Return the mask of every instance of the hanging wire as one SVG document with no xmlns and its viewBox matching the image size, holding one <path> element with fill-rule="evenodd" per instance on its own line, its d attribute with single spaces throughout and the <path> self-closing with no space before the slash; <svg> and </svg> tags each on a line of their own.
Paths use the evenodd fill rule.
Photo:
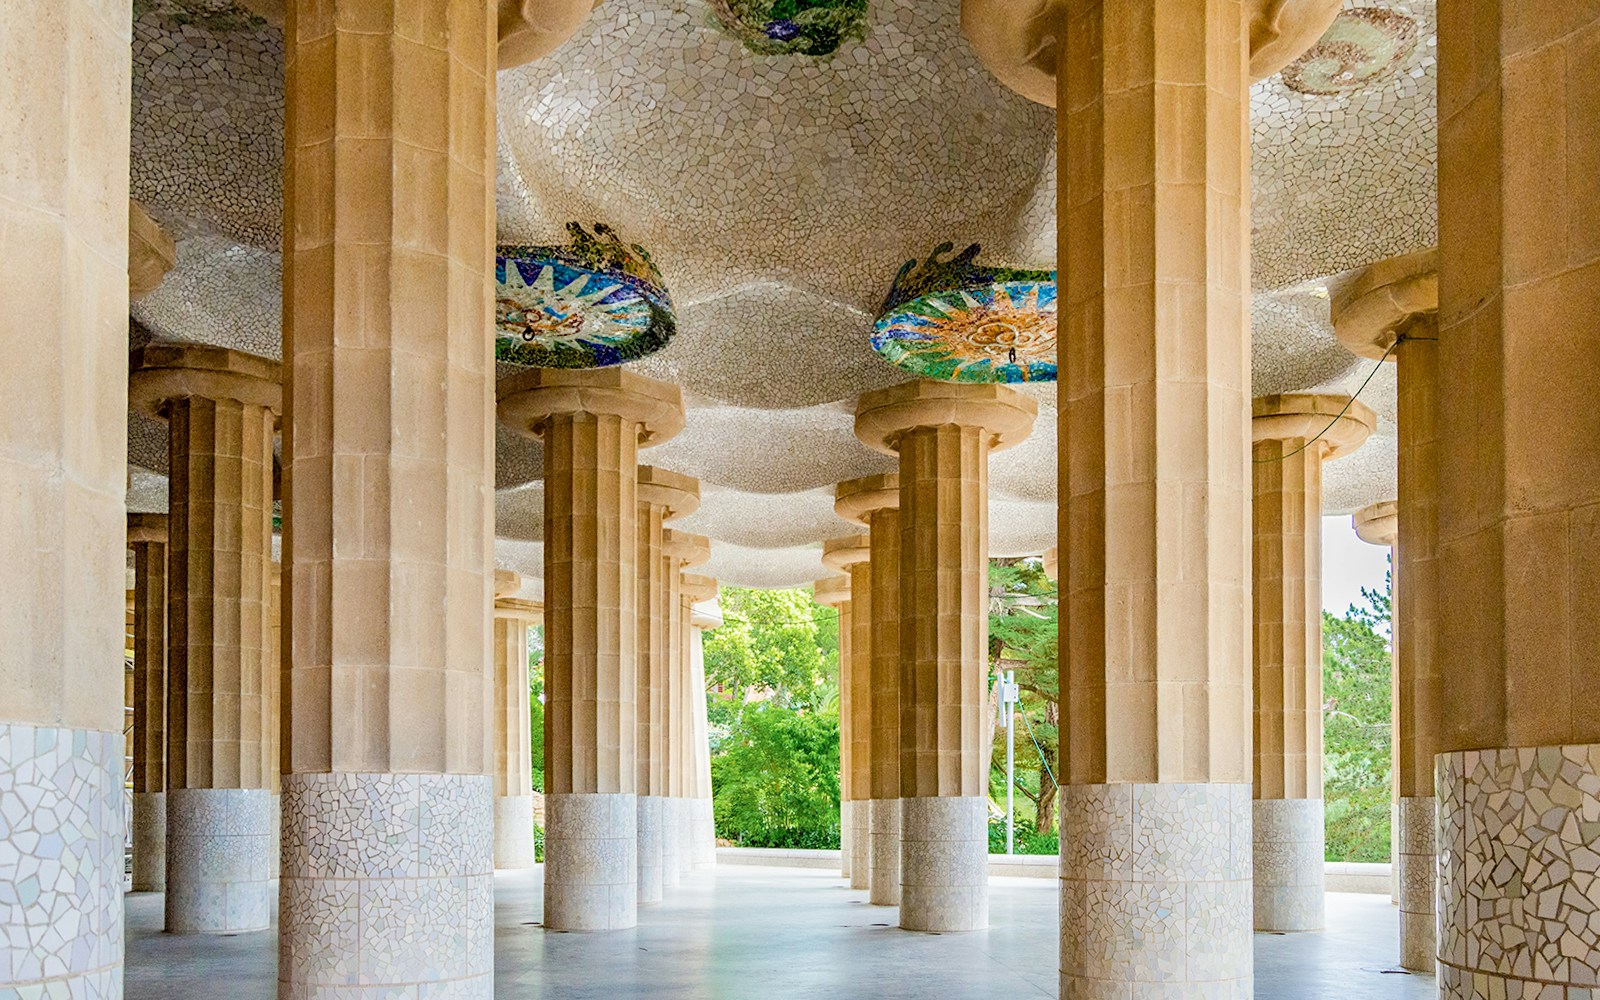
<svg viewBox="0 0 1600 1000">
<path fill-rule="evenodd" d="M 1040 743 L 1035 736 L 1025 711 L 1017 712 L 1022 718 L 1030 739 L 1035 747 L 1046 773 L 1052 783 L 1059 791 L 1059 786 Z"/>
<path fill-rule="evenodd" d="M 1424 339 L 1398 336 L 1385 352 L 1379 362 L 1369 373 L 1366 378 L 1340 411 L 1318 434 L 1305 442 L 1299 447 L 1283 455 L 1260 459 L 1253 459 L 1253 464 L 1260 465 L 1284 461 L 1304 451 L 1321 439 L 1346 415 L 1351 407 L 1401 342 L 1411 339 Z"/>
</svg>

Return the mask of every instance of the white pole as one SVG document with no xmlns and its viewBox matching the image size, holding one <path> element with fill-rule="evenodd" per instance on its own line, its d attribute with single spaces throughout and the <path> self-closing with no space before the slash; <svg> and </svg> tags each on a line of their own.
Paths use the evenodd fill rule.
<svg viewBox="0 0 1600 1000">
<path fill-rule="evenodd" d="M 1008 670 L 1005 675 L 1004 690 L 1005 719 L 1007 752 L 1007 779 L 1006 798 L 1007 820 L 1006 852 L 1008 856 L 1014 853 L 1014 710 L 1016 696 L 1016 688 L 1014 678 L 1014 670 Z"/>
</svg>

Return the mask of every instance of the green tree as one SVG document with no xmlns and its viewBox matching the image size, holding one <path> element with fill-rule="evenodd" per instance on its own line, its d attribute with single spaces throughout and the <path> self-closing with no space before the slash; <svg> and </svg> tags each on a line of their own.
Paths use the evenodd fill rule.
<svg viewBox="0 0 1600 1000">
<path fill-rule="evenodd" d="M 530 742 L 532 785 L 534 790 L 542 792 L 544 788 L 545 749 L 544 744 L 544 719 L 542 662 L 544 654 L 544 627 L 540 625 L 529 629 L 529 641 L 530 721 L 531 737 Z"/>
<path fill-rule="evenodd" d="M 744 846 L 783 848 L 837 848 L 839 844 L 839 733 L 837 716 L 765 702 L 733 707 L 736 712 L 714 751 L 712 767 L 715 818 L 718 835 Z"/>
<path fill-rule="evenodd" d="M 1324 795 L 1326 812 L 1326 858 L 1338 861 L 1384 862 L 1390 859 L 1392 772 L 1392 660 L 1390 648 L 1392 600 L 1392 574 L 1381 591 L 1362 588 L 1363 604 L 1351 606 L 1345 616 L 1323 614 Z"/>
<path fill-rule="evenodd" d="M 1039 560 L 993 559 L 990 564 L 989 656 L 991 675 L 997 677 L 1004 671 L 1014 669 L 1020 695 L 1016 740 L 1015 794 L 1023 800 L 1019 805 L 1019 851 L 1033 847 L 1046 854 L 1052 849 L 1057 793 L 1055 774 L 1059 740 L 1058 611 L 1056 585 L 1045 576 Z M 996 726 L 991 754 L 990 795 L 999 803 L 1005 802 L 1005 736 L 1003 728 Z M 1020 825 L 1031 814 L 1034 830 L 1030 838 Z M 1004 839 L 1002 822 L 999 842 L 1003 850 Z"/>
<path fill-rule="evenodd" d="M 837 672 L 837 619 L 832 610 L 816 606 L 807 590 L 769 591 L 724 587 L 719 595 L 725 624 L 705 635 L 704 658 L 708 686 L 719 690 L 738 704 L 751 692 L 765 693 L 781 705 L 815 707 L 827 694 L 827 685 Z"/>
</svg>

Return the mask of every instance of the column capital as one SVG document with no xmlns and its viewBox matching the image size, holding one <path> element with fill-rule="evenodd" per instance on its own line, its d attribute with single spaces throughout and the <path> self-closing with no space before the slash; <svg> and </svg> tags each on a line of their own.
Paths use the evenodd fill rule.
<svg viewBox="0 0 1600 1000">
<path fill-rule="evenodd" d="M 130 198 L 128 208 L 128 275 L 130 299 L 138 299 L 156 290 L 176 264 L 174 239 L 157 223 L 153 220 L 139 203 Z"/>
<path fill-rule="evenodd" d="M 1257 443 L 1318 438 L 1324 459 L 1341 457 L 1359 448 L 1376 427 L 1377 415 L 1364 404 L 1347 396 L 1332 394 L 1280 394 L 1255 398 L 1252 402 L 1252 442 Z"/>
<path fill-rule="evenodd" d="M 1057 69 L 1067 4 L 1062 0 L 961 0 L 961 30 L 986 68 L 1004 85 L 1033 102 L 1050 107 L 1057 107 Z M 1326 32 L 1342 8 L 1342 0 L 1244 0 L 1250 40 L 1249 76 L 1252 82 L 1272 76 L 1308 50 Z"/>
<path fill-rule="evenodd" d="M 498 619 L 522 620 L 530 624 L 542 624 L 544 613 L 544 606 L 542 602 L 531 601 L 513 597 L 499 597 L 494 602 L 494 617 Z"/>
<path fill-rule="evenodd" d="M 1058 581 L 1059 565 L 1059 555 L 1058 546 L 1052 546 L 1043 553 L 1042 558 L 1044 575 L 1050 580 L 1054 582 Z"/>
<path fill-rule="evenodd" d="M 865 445 L 886 454 L 897 455 L 899 437 L 911 429 L 952 425 L 981 428 L 991 437 L 991 451 L 1000 451 L 1020 443 L 1030 434 L 1039 409 L 1035 400 L 1003 385 L 958 383 L 919 380 L 862 394 L 858 402 L 855 433 Z"/>
<path fill-rule="evenodd" d="M 693 603 L 697 603 L 713 599 L 719 594 L 719 582 L 714 578 L 697 574 L 683 573 L 682 578 L 681 593 L 683 597 Z"/>
<path fill-rule="evenodd" d="M 1337 339 L 1352 353 L 1365 358 L 1395 360 L 1391 350 L 1399 335 L 1409 332 L 1420 323 L 1425 329 L 1419 336 L 1436 337 L 1436 320 L 1439 302 L 1436 247 L 1374 263 L 1333 295 L 1330 302 L 1330 315 Z"/>
<path fill-rule="evenodd" d="M 849 576 L 830 576 L 816 580 L 813 585 L 814 592 L 813 599 L 818 605 L 835 608 L 852 601 L 851 582 Z"/>
<path fill-rule="evenodd" d="M 494 596 L 498 603 L 499 599 L 513 596 L 519 591 L 522 585 L 522 575 L 515 571 L 497 568 L 494 572 Z"/>
<path fill-rule="evenodd" d="M 670 521 L 689 516 L 697 510 L 700 504 L 699 481 L 693 477 L 652 466 L 641 465 L 638 469 L 638 502 L 642 505 L 658 506 L 664 509 L 663 520 Z"/>
<path fill-rule="evenodd" d="M 532 368 L 501 381 L 497 389 L 499 422 L 517 433 L 537 439 L 543 437 L 543 425 L 553 416 L 583 413 L 615 416 L 639 424 L 639 446 L 646 447 L 666 442 L 683 429 L 685 417 L 681 390 L 675 385 L 651 379 L 617 367 L 581 370 Z"/>
<path fill-rule="evenodd" d="M 663 552 L 669 557 L 677 561 L 680 568 L 699 566 L 709 561 L 711 553 L 711 541 L 707 537 L 679 530 L 665 529 L 663 533 Z"/>
<path fill-rule="evenodd" d="M 583 25 L 600 0 L 498 0 L 497 19 L 497 66 L 499 70 L 515 68 L 551 53 L 572 37 Z"/>
<path fill-rule="evenodd" d="M 888 509 L 899 509 L 899 474 L 889 473 L 860 478 L 840 483 L 836 486 L 835 494 L 836 498 L 835 511 L 839 517 L 857 524 L 868 525 L 870 516 L 877 511 Z"/>
<path fill-rule="evenodd" d="M 127 518 L 127 541 L 129 545 L 140 543 L 153 543 L 166 544 L 168 540 L 168 515 L 156 513 L 128 513 Z"/>
<path fill-rule="evenodd" d="M 282 413 L 281 365 L 277 362 L 241 351 L 209 345 L 153 343 L 132 352 L 129 388 L 130 405 L 154 419 L 165 419 L 166 405 L 175 398 L 194 397 L 216 400 L 230 399 L 268 409 L 276 416 Z"/>
<path fill-rule="evenodd" d="M 1356 512 L 1352 517 L 1352 525 L 1357 535 L 1362 541 L 1379 546 L 1393 546 L 1398 536 L 1398 509 L 1399 505 L 1397 500 L 1386 500 L 1369 505 Z"/>
<path fill-rule="evenodd" d="M 829 568 L 847 574 L 851 567 L 870 560 L 870 540 L 866 533 L 843 538 L 829 540 L 824 543 L 822 559 L 823 564 Z"/>
</svg>

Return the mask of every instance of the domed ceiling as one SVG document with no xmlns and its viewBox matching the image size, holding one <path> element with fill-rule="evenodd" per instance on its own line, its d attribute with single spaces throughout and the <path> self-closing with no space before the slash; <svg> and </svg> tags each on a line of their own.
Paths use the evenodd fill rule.
<svg viewBox="0 0 1600 1000">
<path fill-rule="evenodd" d="M 679 437 L 642 453 L 641 461 L 701 478 L 703 507 L 679 526 L 714 539 L 709 575 L 747 586 L 794 586 L 822 576 L 821 542 L 860 530 L 832 515 L 833 483 L 890 470 L 891 461 L 859 444 L 852 431 L 855 396 L 910 377 L 872 352 L 873 321 L 899 268 L 943 243 L 982 244 L 984 261 L 1045 271 L 1056 267 L 1054 113 L 1007 91 L 984 70 L 959 33 L 959 0 L 854 0 L 809 5 L 804 17 L 751 19 L 751 5 L 702 0 L 606 0 L 577 35 L 552 55 L 498 76 L 498 234 L 501 244 L 561 244 L 567 222 L 604 223 L 648 250 L 674 301 L 678 330 L 665 348 L 629 366 L 684 387 L 688 420 Z M 1354 268 L 1435 244 L 1435 21 L 1433 0 L 1350 4 L 1321 48 L 1253 88 L 1253 335 L 1255 392 L 1355 391 L 1372 371 L 1336 343 L 1328 317 L 1328 286 Z M 279 356 L 283 42 L 281 32 L 226 0 L 135 0 L 132 193 L 177 240 L 179 262 L 162 287 L 132 307 L 135 320 L 155 338 L 214 343 Z M 1024 386 L 1042 405 L 1032 438 L 991 460 L 991 546 L 996 555 L 1031 555 L 1054 543 L 1056 480 L 1053 385 Z M 497 437 L 497 560 L 539 583 L 543 501 L 540 446 L 502 431 Z M 1383 421 L 1368 446 L 1326 468 L 1328 513 L 1344 513 L 1394 494 L 1393 372 L 1378 372 L 1362 393 Z M 159 427 L 134 424 L 129 445 L 139 487 L 129 502 L 155 506 L 166 461 Z"/>
</svg>

